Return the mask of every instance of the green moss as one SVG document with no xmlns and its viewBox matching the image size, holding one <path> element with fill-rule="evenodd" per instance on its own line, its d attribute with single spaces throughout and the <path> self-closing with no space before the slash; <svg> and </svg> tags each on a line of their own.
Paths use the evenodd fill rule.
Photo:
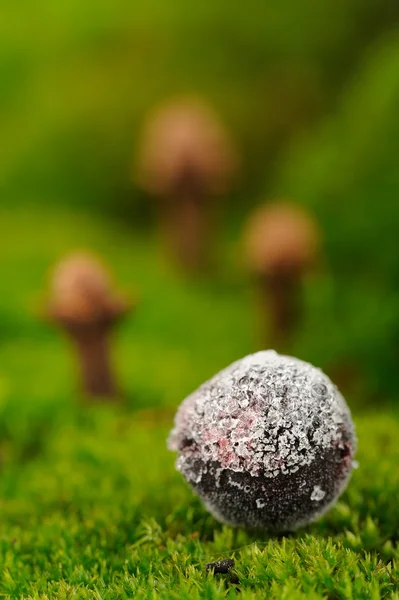
<svg viewBox="0 0 399 600">
<path fill-rule="evenodd" d="M 53 212 L 39 218 L 34 211 L 0 213 L 4 234 L 0 241 L 0 326 L 2 331 L 0 373 L 0 451 L 3 463 L 0 478 L 0 597 L 32 599 L 120 599 L 273 598 L 302 599 L 397 598 L 399 575 L 398 560 L 399 428 L 397 413 L 362 414 L 360 397 L 350 397 L 359 436 L 359 468 L 337 506 L 317 523 L 291 536 L 277 538 L 224 527 L 212 519 L 175 470 L 173 455 L 167 451 L 165 442 L 175 408 L 187 392 L 232 360 L 258 347 L 253 331 L 251 293 L 244 276 L 231 267 L 236 260 L 234 248 L 227 249 L 221 278 L 194 282 L 182 280 L 166 263 L 151 239 L 145 239 L 115 223 L 97 221 L 81 215 Z M 128 396 L 126 407 L 85 406 L 75 394 L 75 373 L 66 340 L 37 316 L 42 309 L 45 272 L 54 260 L 72 248 L 85 246 L 101 252 L 114 269 L 118 283 L 140 298 L 136 313 L 125 322 L 114 342 L 119 374 Z M 206 562 L 232 556 L 236 562 L 234 575 L 213 575 L 205 571 Z M 297 339 L 297 346 L 306 349 L 306 342 Z"/>
<path fill-rule="evenodd" d="M 2 522 L 0 528 L 1 593 L 6 597 L 43 598 L 212 598 L 235 597 L 237 586 L 244 598 L 393 598 L 399 579 L 397 535 L 399 523 L 396 500 L 399 490 L 399 477 L 395 468 L 399 457 L 397 442 L 399 424 L 393 415 L 356 418 L 360 442 L 359 463 L 349 487 L 335 508 L 319 522 L 291 536 L 275 538 L 262 534 L 252 534 L 220 525 L 210 517 L 173 468 L 173 455 L 166 451 L 165 440 L 171 417 L 167 414 L 121 411 L 105 408 L 76 408 L 72 402 L 43 434 L 40 455 L 20 457 L 11 450 L 22 441 L 11 434 L 0 486 L 2 502 Z M 235 573 L 240 583 L 228 576 L 214 576 L 205 571 L 206 562 L 232 556 L 236 562 Z"/>
</svg>

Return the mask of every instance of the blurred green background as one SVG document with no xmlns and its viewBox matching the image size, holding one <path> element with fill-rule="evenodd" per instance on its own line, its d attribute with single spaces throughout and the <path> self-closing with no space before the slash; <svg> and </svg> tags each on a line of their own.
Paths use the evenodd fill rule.
<svg viewBox="0 0 399 600">
<path fill-rule="evenodd" d="M 393 598 L 399 575 L 390 561 L 398 558 L 397 459 L 399 380 L 399 3 L 395 0 L 282 0 L 278 2 L 186 2 L 182 0 L 135 2 L 21 0 L 2 4 L 0 24 L 0 398 L 0 594 L 6 598 L 168 598 L 231 597 L 221 583 L 203 574 L 205 562 L 236 551 L 245 598 L 264 597 L 266 588 L 275 598 Z M 256 289 L 243 257 L 242 230 L 254 206 L 276 198 L 288 198 L 312 211 L 322 228 L 324 252 L 321 268 L 305 280 L 303 315 L 288 352 L 323 368 L 340 387 L 354 413 L 359 436 L 359 468 L 336 509 L 311 528 L 283 542 L 273 538 L 263 553 L 254 542 L 268 537 L 234 532 L 213 521 L 176 472 L 164 442 L 176 407 L 187 394 L 230 362 L 265 346 L 257 326 Z M 236 186 L 223 202 L 217 254 L 218 270 L 205 277 L 184 277 L 168 259 L 156 226 L 156 204 L 138 185 L 135 171 L 143 121 L 149 111 L 172 96 L 196 93 L 212 105 L 235 142 L 242 166 Z M 67 339 L 45 319 L 49 270 L 63 255 L 85 248 L 99 254 L 109 266 L 120 289 L 138 301 L 135 310 L 120 326 L 112 348 L 115 367 L 127 400 L 123 408 L 80 403 L 75 357 Z"/>
<path fill-rule="evenodd" d="M 355 402 L 395 401 L 399 393 L 396 371 L 399 357 L 399 257 L 395 246 L 398 227 L 399 30 L 396 26 L 399 6 L 394 0 L 335 2 L 285 0 L 281 3 L 233 5 L 225 0 L 209 5 L 155 0 L 145 3 L 41 2 L 4 5 L 0 29 L 0 195 L 1 202 L 0 229 L 1 269 L 0 322 L 3 388 L 41 396 L 71 387 L 61 341 L 35 317 L 35 295 L 44 290 L 46 269 L 60 256 L 76 248 L 91 248 L 106 257 L 122 286 L 136 290 L 142 300 L 135 317 L 122 329 L 117 361 L 127 387 L 135 391 L 134 405 L 177 404 L 183 395 L 228 362 L 260 346 L 254 327 L 251 281 L 242 268 L 240 237 L 243 223 L 254 204 L 276 197 L 289 197 L 312 209 L 324 230 L 325 270 L 307 284 L 304 318 L 291 352 L 320 366 L 340 379 Z M 154 227 L 154 202 L 139 189 L 133 174 L 143 118 L 158 103 L 180 93 L 195 93 L 212 103 L 235 141 L 242 163 L 240 182 L 227 201 L 221 238 L 221 275 L 205 281 L 182 281 L 162 257 Z M 34 382 L 17 378 L 20 370 L 31 371 Z M 157 295 L 161 287 L 164 301 L 160 305 Z M 155 368 L 158 377 L 146 376 Z"/>
</svg>

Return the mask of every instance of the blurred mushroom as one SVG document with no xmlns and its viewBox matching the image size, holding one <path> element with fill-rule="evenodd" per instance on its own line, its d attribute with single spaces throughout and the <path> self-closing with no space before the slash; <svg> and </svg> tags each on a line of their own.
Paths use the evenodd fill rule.
<svg viewBox="0 0 399 600">
<path fill-rule="evenodd" d="M 145 128 L 139 158 L 139 182 L 145 190 L 158 198 L 161 226 L 178 261 L 186 271 L 200 270 L 209 265 L 211 242 L 211 230 L 213 223 L 211 198 L 226 194 L 237 165 L 235 154 L 226 133 L 211 109 L 197 100 L 183 99 L 162 106 L 150 116 Z"/>
<path fill-rule="evenodd" d="M 314 219 L 303 207 L 287 202 L 278 202 L 264 205 L 255 210 L 248 223 L 245 237 L 248 263 L 258 282 L 262 320 L 268 319 L 268 334 L 265 341 L 274 348 L 284 347 L 299 320 L 301 311 L 301 284 L 304 276 L 315 264 L 319 255 L 321 235 L 317 224 Z"/>
<path fill-rule="evenodd" d="M 112 371 L 110 357 L 110 334 L 115 325 L 131 308 L 126 299 L 114 291 L 109 275 L 101 263 L 94 257 L 83 253 L 70 256 L 59 263 L 54 270 L 51 279 L 50 299 L 47 309 L 47 313 L 51 320 L 64 329 L 76 347 L 84 394 L 90 397 L 115 398 L 120 394 Z"/>
</svg>

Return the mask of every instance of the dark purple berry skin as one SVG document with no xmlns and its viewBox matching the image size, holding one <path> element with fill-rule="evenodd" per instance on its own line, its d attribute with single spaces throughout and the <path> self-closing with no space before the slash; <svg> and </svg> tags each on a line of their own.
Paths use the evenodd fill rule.
<svg viewBox="0 0 399 600">
<path fill-rule="evenodd" d="M 353 465 L 353 458 L 356 448 L 356 439 L 349 410 L 339 391 L 320 370 L 298 359 L 279 355 L 273 351 L 265 351 L 247 357 L 231 365 L 193 393 L 183 402 L 176 416 L 175 427 L 169 439 L 169 447 L 178 453 L 176 466 L 216 518 L 231 525 L 267 529 L 273 531 L 290 531 L 307 524 L 322 515 L 334 502 L 347 484 Z"/>
</svg>

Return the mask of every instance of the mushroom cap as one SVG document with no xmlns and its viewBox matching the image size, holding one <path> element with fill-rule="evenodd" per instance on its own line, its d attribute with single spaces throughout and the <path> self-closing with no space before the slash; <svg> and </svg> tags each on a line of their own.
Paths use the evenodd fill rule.
<svg viewBox="0 0 399 600">
<path fill-rule="evenodd" d="M 56 265 L 51 278 L 49 312 L 54 319 L 62 322 L 79 325 L 109 321 L 113 321 L 127 311 L 128 306 L 126 301 L 119 294 L 114 293 L 111 279 L 107 270 L 102 264 L 100 260 L 86 253 L 78 253 L 67 257 Z"/>
<path fill-rule="evenodd" d="M 321 235 L 319 227 L 313 217 L 303 208 L 290 202 L 282 201 L 260 206 L 251 216 L 247 225 L 245 236 L 247 260 L 252 270 L 261 274 L 270 274 L 278 272 L 299 272 L 312 266 L 315 262 L 320 250 Z"/>
<path fill-rule="evenodd" d="M 170 196 L 187 176 L 193 177 L 206 193 L 213 194 L 224 193 L 228 187 L 231 177 L 237 166 L 237 158 L 226 132 L 211 108 L 197 99 L 182 99 L 165 104 L 150 114 L 144 129 L 139 158 L 139 179 L 142 186 L 151 193 L 162 196 Z"/>
</svg>

